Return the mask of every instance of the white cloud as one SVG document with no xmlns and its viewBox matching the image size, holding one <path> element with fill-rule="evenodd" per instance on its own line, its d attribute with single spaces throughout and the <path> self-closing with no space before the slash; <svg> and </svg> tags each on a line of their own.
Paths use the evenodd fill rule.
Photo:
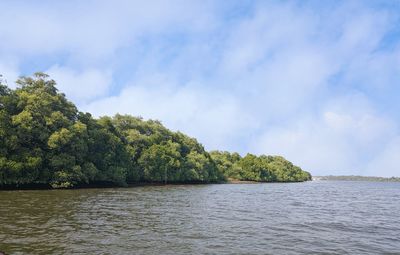
<svg viewBox="0 0 400 255">
<path fill-rule="evenodd" d="M 383 176 L 385 177 L 400 176 L 400 136 L 398 136 L 392 138 L 392 139 L 385 148 L 376 155 L 373 159 L 367 166 L 365 173 L 365 175 L 374 176 Z"/>
<path fill-rule="evenodd" d="M 164 70 L 157 69 L 157 58 L 163 58 L 162 52 L 155 51 L 150 62 L 141 67 L 141 73 L 117 96 L 100 100 L 88 105 L 86 109 L 100 114 L 129 113 L 162 120 L 168 127 L 181 130 L 199 138 L 209 149 L 225 149 L 270 154 L 283 154 L 296 163 L 317 174 L 367 173 L 373 158 L 388 146 L 389 141 L 397 135 L 398 131 L 392 120 L 376 111 L 366 95 L 356 92 L 357 88 L 345 87 L 336 91 L 331 79 L 340 74 L 343 83 L 336 86 L 348 86 L 348 81 L 358 79 L 366 75 L 365 70 L 375 70 L 380 63 L 396 63 L 398 59 L 376 49 L 389 28 L 387 13 L 380 13 L 349 4 L 322 15 L 316 15 L 306 9 L 301 9 L 291 4 L 277 5 L 271 4 L 266 7 L 258 9 L 254 14 L 234 25 L 223 33 L 227 35 L 221 38 L 223 47 L 219 59 L 210 63 L 216 66 L 213 79 L 204 81 L 209 85 L 202 88 L 203 81 L 200 74 L 208 69 L 191 63 L 206 63 L 215 53 L 213 48 L 201 47 L 202 42 L 195 41 L 177 55 L 174 62 Z M 382 79 L 388 72 L 395 73 L 396 65 L 391 65 L 379 74 L 374 80 Z M 182 72 L 192 72 L 189 81 L 182 83 L 177 81 Z M 364 83 L 356 85 L 361 88 L 370 86 L 370 80 L 363 78 Z M 333 33 L 322 29 L 330 26 L 334 27 Z M 193 54 L 194 48 L 204 55 Z M 212 41 L 208 44 L 212 47 L 219 44 Z M 150 73 L 156 68 L 159 75 Z M 144 68 L 149 64 L 153 69 Z M 375 175 L 380 175 L 379 171 L 374 171 Z M 151 81 L 145 77 L 153 77 Z"/>
<path fill-rule="evenodd" d="M 16 86 L 15 82 L 18 78 L 19 77 L 19 73 L 18 68 L 15 62 L 10 61 L 4 62 L 0 61 L 0 73 L 2 76 L 3 81 L 11 88 L 15 88 Z"/>
<path fill-rule="evenodd" d="M 21 56 L 45 54 L 53 54 L 58 52 L 70 54 L 82 61 L 90 61 L 93 65 L 93 60 L 111 57 L 118 48 L 130 45 L 143 34 L 161 33 L 166 29 L 181 29 L 186 28 L 201 30 L 209 25 L 209 3 L 190 2 L 178 0 L 174 1 L 156 1 L 145 2 L 129 1 L 72 1 L 61 3 L 27 3 L 23 4 L 6 2 L 0 3 L 0 9 L 5 10 L 0 17 L 0 24 L 8 24 L 0 26 L 0 45 L 1 51 L 12 53 Z"/>
<path fill-rule="evenodd" d="M 109 91 L 112 81 L 112 76 L 111 71 L 103 71 L 92 69 L 88 69 L 82 72 L 79 72 L 66 67 L 54 66 L 46 71 L 52 79 L 56 80 L 58 89 L 62 92 L 65 93 L 68 98 L 79 104 L 84 101 L 86 102 L 104 95 Z"/>
<path fill-rule="evenodd" d="M 360 95 L 354 95 L 334 100 L 328 104 L 328 108 L 323 109 L 316 116 L 301 116 L 288 125 L 275 127 L 267 131 L 257 140 L 253 142 L 253 150 L 259 153 L 282 154 L 301 166 L 311 171 L 315 174 L 369 174 L 381 176 L 390 174 L 395 175 L 399 172 L 393 172 L 393 168 L 386 169 L 384 173 L 375 161 L 382 162 L 380 153 L 391 147 L 391 142 L 397 135 L 397 126 L 391 120 L 378 116 Z"/>
<path fill-rule="evenodd" d="M 158 119 L 162 121 L 166 126 L 174 130 L 180 130 L 189 134 L 197 138 L 206 144 L 208 149 L 234 149 L 234 140 L 240 133 L 253 128 L 257 123 L 251 117 L 244 113 L 236 99 L 230 96 L 221 93 L 215 90 L 204 89 L 198 84 L 189 83 L 179 87 L 175 82 L 165 79 L 165 77 L 156 75 L 152 78 L 138 82 L 138 85 L 131 85 L 125 88 L 119 95 L 95 101 L 83 107 L 84 110 L 94 113 L 96 116 L 105 115 L 113 115 L 117 113 L 139 115 L 145 118 Z"/>
</svg>

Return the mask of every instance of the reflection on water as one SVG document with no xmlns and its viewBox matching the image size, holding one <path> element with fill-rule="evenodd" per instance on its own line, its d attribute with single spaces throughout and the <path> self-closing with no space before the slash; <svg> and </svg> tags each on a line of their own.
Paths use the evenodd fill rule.
<svg viewBox="0 0 400 255">
<path fill-rule="evenodd" d="M 189 185 L 104 189 L 30 191 L 0 191 L 0 249 L 10 254 L 311 254 L 369 254 L 400 253 L 400 183 L 348 182 L 320 182 L 284 184 Z"/>
</svg>

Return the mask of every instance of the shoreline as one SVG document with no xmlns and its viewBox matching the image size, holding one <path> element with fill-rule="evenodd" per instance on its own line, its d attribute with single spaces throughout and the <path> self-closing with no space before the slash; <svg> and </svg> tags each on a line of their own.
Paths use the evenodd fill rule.
<svg viewBox="0 0 400 255">
<path fill-rule="evenodd" d="M 99 183 L 82 184 L 67 188 L 54 188 L 49 184 L 42 184 L 38 183 L 17 185 L 4 185 L 0 186 L 0 191 L 7 191 L 30 190 L 66 190 L 89 189 L 96 189 L 119 188 L 129 188 L 151 186 L 170 186 L 177 185 L 175 186 L 182 185 L 196 185 L 219 184 L 226 184 L 229 182 L 208 182 L 210 183 L 202 182 L 173 182 L 169 183 L 157 182 L 145 182 L 129 183 L 125 185 L 119 185 L 114 183 L 104 182 Z"/>
<path fill-rule="evenodd" d="M 202 182 L 173 182 L 169 183 L 149 182 L 128 183 L 127 185 L 118 185 L 111 183 L 103 182 L 105 183 L 97 183 L 78 185 L 71 188 L 54 188 L 50 186 L 52 185 L 46 184 L 34 184 L 12 185 L 6 185 L 0 186 L 0 191 L 8 191 L 31 190 L 65 190 L 88 189 L 96 189 L 119 188 L 132 188 L 136 187 L 157 186 L 168 186 L 191 185 L 199 185 L 222 184 L 255 184 L 278 183 L 298 183 L 296 182 L 266 182 L 250 181 L 234 180 L 232 179 L 225 182 L 208 182 L 210 183 Z"/>
<path fill-rule="evenodd" d="M 272 182 L 265 182 L 249 181 L 236 180 L 230 179 L 232 180 L 229 180 L 225 183 L 228 184 L 253 184 L 268 183 L 274 183 Z"/>
</svg>

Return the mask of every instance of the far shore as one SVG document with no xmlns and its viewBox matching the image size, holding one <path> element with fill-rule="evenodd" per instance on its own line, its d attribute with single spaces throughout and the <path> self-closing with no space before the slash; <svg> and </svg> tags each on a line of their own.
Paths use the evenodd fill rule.
<svg viewBox="0 0 400 255">
<path fill-rule="evenodd" d="M 364 181 L 383 182 L 400 182 L 400 177 L 387 177 L 367 176 L 350 175 L 346 175 L 336 176 L 330 175 L 328 176 L 313 176 L 312 179 L 314 181 Z"/>
</svg>

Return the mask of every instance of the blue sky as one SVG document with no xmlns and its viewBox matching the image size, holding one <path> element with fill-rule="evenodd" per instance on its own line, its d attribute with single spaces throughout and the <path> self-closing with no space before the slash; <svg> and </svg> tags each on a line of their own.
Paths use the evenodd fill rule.
<svg viewBox="0 0 400 255">
<path fill-rule="evenodd" d="M 0 1 L 0 71 L 12 86 L 18 75 L 29 75 L 36 71 L 44 71 L 58 82 L 58 87 L 83 111 L 88 111 L 97 116 L 119 113 L 159 119 L 169 128 L 182 131 L 197 138 L 209 150 L 217 149 L 259 154 L 282 155 L 315 175 L 332 174 L 353 174 L 387 176 L 400 176 L 400 1 L 172 1 Z"/>
</svg>

